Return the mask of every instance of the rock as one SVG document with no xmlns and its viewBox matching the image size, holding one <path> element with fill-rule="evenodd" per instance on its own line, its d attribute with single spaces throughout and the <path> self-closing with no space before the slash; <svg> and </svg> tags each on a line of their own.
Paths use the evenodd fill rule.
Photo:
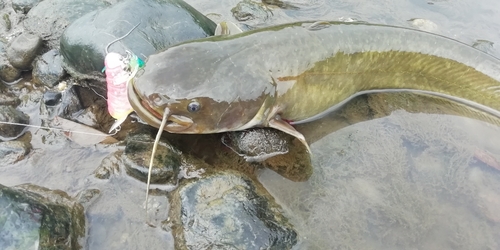
<svg viewBox="0 0 500 250">
<path fill-rule="evenodd" d="M 10 63 L 7 58 L 6 53 L 4 46 L 4 43 L 0 41 L 0 79 L 3 81 L 8 83 L 13 82 L 20 78 L 21 72 L 17 69 L 13 67 Z"/>
<path fill-rule="evenodd" d="M 271 5 L 276 6 L 283 9 L 297 10 L 301 9 L 300 8 L 290 3 L 284 1 L 278 0 L 262 0 L 262 3 L 269 5 Z"/>
<path fill-rule="evenodd" d="M 50 91 L 46 91 L 43 96 L 43 104 L 49 107 L 53 107 L 58 105 L 61 102 L 62 98 L 62 94 L 61 92 L 49 90 Z"/>
<path fill-rule="evenodd" d="M 73 86 L 66 86 L 62 89 L 56 88 L 48 90 L 43 93 L 42 102 L 40 106 L 40 113 L 41 117 L 47 120 L 51 120 L 57 116 L 69 119 L 78 120 L 73 116 L 76 112 L 80 111 L 79 114 L 86 112 L 82 110 L 82 106 L 79 99 L 75 89 Z M 66 85 L 63 82 L 62 85 Z"/>
<path fill-rule="evenodd" d="M 239 21 L 246 21 L 256 19 L 263 21 L 266 21 L 273 14 L 266 6 L 261 3 L 256 2 L 249 0 L 244 0 L 240 2 L 234 7 L 231 11 L 235 19 Z"/>
<path fill-rule="evenodd" d="M 60 55 L 58 50 L 53 49 L 47 52 L 40 57 L 35 60 L 34 66 L 32 74 L 33 74 L 33 80 L 37 83 L 43 84 L 49 87 L 54 87 L 65 75 L 65 71 L 62 66 L 62 56 Z"/>
<path fill-rule="evenodd" d="M 19 104 L 20 104 L 20 99 L 12 93 L 11 92 L 3 93 L 0 92 L 0 105 L 10 105 L 15 106 Z"/>
<path fill-rule="evenodd" d="M 6 166 L 12 164 L 13 164 L 23 159 L 30 152 L 31 144 L 20 141 L 7 141 L 5 142 L 0 142 L 0 157 L 2 160 L 0 163 L 0 165 Z"/>
<path fill-rule="evenodd" d="M 104 180 L 105 179 L 109 179 L 111 175 L 119 171 L 119 166 L 121 162 L 119 158 L 116 154 L 112 154 L 103 159 L 99 167 L 93 173 L 96 178 Z"/>
<path fill-rule="evenodd" d="M 85 237 L 85 219 L 84 210 L 82 206 L 74 201 L 65 193 L 59 190 L 51 190 L 37 186 L 28 184 L 25 184 L 10 188 L 0 185 L 0 249 L 79 249 L 84 247 L 82 237 Z"/>
<path fill-rule="evenodd" d="M 104 66 L 105 48 L 112 41 L 131 31 L 135 25 L 140 24 L 127 37 L 111 45 L 109 50 L 124 55 L 127 49 L 144 60 L 148 56 L 172 45 L 188 40 L 206 37 L 214 34 L 215 24 L 182 0 L 125 0 L 107 8 L 89 13 L 72 23 L 65 31 L 61 38 L 61 53 L 64 58 L 64 68 L 73 76 L 79 78 L 92 79 L 104 81 L 104 74 L 101 72 Z"/>
<path fill-rule="evenodd" d="M 7 58 L 12 66 L 18 69 L 23 70 L 27 70 L 31 69 L 31 63 L 35 58 L 42 44 L 41 38 L 36 35 L 31 34 L 27 33 L 23 33 L 12 40 L 8 47 L 6 49 Z"/>
<path fill-rule="evenodd" d="M 0 122 L 5 122 L 25 124 L 29 124 L 29 117 L 22 112 L 10 106 L 0 106 Z M 6 124 L 0 123 L 0 141 L 6 141 L 15 139 L 22 135 L 25 131 L 26 127 L 25 126 Z"/>
<path fill-rule="evenodd" d="M 150 135 L 140 133 L 128 137 L 126 140 L 126 147 L 122 159 L 125 166 L 125 169 L 128 175 L 146 183 L 147 181 L 150 161 L 154 140 Z M 160 141 L 156 153 L 151 175 L 151 184 L 165 184 L 176 185 L 178 178 L 179 170 L 181 163 L 181 156 L 180 152 L 164 142 Z"/>
<path fill-rule="evenodd" d="M 23 14 L 27 14 L 31 9 L 32 8 L 40 2 L 43 0 L 12 0 L 12 6 L 17 13 Z"/>
<path fill-rule="evenodd" d="M 283 133 L 281 133 L 274 129 L 264 129 L 259 128 L 255 129 L 250 129 L 243 131 L 238 131 L 225 133 L 222 138 L 222 142 L 236 153 L 244 158 L 248 161 L 263 161 L 271 157 L 282 154 L 286 154 L 289 150 L 287 145 L 291 142 L 290 137 Z"/>
<path fill-rule="evenodd" d="M 225 171 L 194 181 L 183 181 L 175 191 L 169 194 L 171 209 L 169 215 L 175 242 L 175 249 L 290 249 L 297 243 L 297 234 L 290 223 L 280 212 L 281 208 L 263 187 L 249 178 L 233 171 Z"/>
<path fill-rule="evenodd" d="M 62 34 L 68 25 L 85 14 L 100 8 L 107 6 L 107 2 L 103 0 L 46 0 L 42 1 L 29 11 L 23 23 L 26 30 L 41 37 L 43 40 L 47 41 L 49 48 L 59 48 L 59 40 Z"/>
</svg>

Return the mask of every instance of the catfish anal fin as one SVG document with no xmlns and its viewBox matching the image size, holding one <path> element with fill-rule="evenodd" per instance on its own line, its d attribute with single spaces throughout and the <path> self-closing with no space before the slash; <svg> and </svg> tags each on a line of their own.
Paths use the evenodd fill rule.
<svg viewBox="0 0 500 250">
<path fill-rule="evenodd" d="M 311 155 L 311 150 L 304 136 L 293 127 L 285 121 L 279 118 L 275 118 L 270 120 L 269 119 L 268 126 L 270 127 L 281 131 L 293 136 L 303 143 L 308 151 Z"/>
</svg>

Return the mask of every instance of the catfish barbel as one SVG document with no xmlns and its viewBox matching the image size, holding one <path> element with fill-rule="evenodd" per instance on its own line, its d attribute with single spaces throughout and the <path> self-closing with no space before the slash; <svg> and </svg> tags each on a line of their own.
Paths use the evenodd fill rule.
<svg viewBox="0 0 500 250">
<path fill-rule="evenodd" d="M 129 85 L 128 94 L 132 106 L 142 120 L 158 128 L 165 118 L 164 130 L 173 133 L 215 133 L 242 130 L 253 127 L 271 127 L 295 136 L 307 146 L 304 136 L 290 125 L 314 120 L 361 94 L 380 92 L 409 91 L 448 99 L 500 118 L 500 60 L 470 46 L 452 39 L 422 31 L 393 26 L 358 23 L 330 22 L 297 22 L 226 36 L 213 37 L 182 43 L 150 57 L 145 67 Z"/>
</svg>

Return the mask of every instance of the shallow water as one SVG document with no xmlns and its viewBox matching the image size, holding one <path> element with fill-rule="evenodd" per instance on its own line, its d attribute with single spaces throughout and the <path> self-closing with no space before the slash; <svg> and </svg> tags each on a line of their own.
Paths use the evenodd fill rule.
<svg viewBox="0 0 500 250">
<path fill-rule="evenodd" d="M 399 111 L 389 117 L 356 124 L 333 133 L 312 144 L 315 172 L 309 181 L 302 183 L 291 182 L 268 170 L 262 171 L 259 178 L 282 206 L 302 237 L 298 249 L 437 249 L 499 249 L 500 224 L 491 222 L 492 218 L 500 219 L 495 205 L 500 195 L 500 173 L 474 160 L 473 154 L 477 149 L 489 151 L 493 155 L 500 158 L 500 132 L 498 128 L 464 118 L 439 115 L 410 114 Z M 33 150 L 26 160 L 7 166 L 0 166 L 0 183 L 9 186 L 29 182 L 53 189 L 61 189 L 74 196 L 83 190 L 99 189 L 101 194 L 87 209 L 89 230 L 88 249 L 174 249 L 171 235 L 160 228 L 160 221 L 167 218 L 168 203 L 163 196 L 150 196 L 149 206 L 156 229 L 145 225 L 144 199 L 145 184 L 130 178 L 123 171 L 118 171 L 108 180 L 95 179 L 93 173 L 107 156 L 122 149 L 117 146 L 99 146 L 83 147 L 66 139 L 62 133 L 30 129 Z M 489 53 L 498 55 L 500 40 L 500 2 L 495 0 L 475 1 L 471 0 L 453 1 L 442 0 L 416 1 L 359 1 L 297 0 L 287 2 L 300 8 L 296 10 L 270 7 L 274 14 L 265 21 L 251 19 L 248 24 L 258 26 L 313 19 L 342 20 L 354 19 L 363 21 L 413 27 L 409 19 L 422 18 L 425 29 L 472 44 L 478 39 L 495 42 Z M 224 20 L 235 21 L 230 11 L 239 1 L 235 0 L 214 1 L 200 0 L 187 0 L 191 5 L 217 21 Z M 25 110 L 32 114 L 37 112 L 36 100 Z"/>
<path fill-rule="evenodd" d="M 499 159 L 500 155 L 500 128 L 466 118 L 446 115 L 413 114 L 400 110 L 387 117 L 359 123 L 339 130 L 312 144 L 314 172 L 308 182 L 298 183 L 288 181 L 268 170 L 261 172 L 259 179 L 285 208 L 287 214 L 299 231 L 303 244 L 296 249 L 498 249 L 500 245 L 500 215 L 497 210 L 500 203 L 500 171 L 492 168 L 475 158 L 479 150 Z"/>
</svg>

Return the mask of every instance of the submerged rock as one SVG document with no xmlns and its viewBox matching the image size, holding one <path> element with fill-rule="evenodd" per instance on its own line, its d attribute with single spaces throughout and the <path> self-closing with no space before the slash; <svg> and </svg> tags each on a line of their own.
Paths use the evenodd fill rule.
<svg viewBox="0 0 500 250">
<path fill-rule="evenodd" d="M 101 0 L 44 0 L 31 9 L 28 13 L 23 23 L 26 30 L 41 37 L 43 40 L 47 41 L 50 48 L 58 48 L 61 35 L 68 25 L 72 23 L 75 20 L 87 13 L 97 9 L 102 8 L 108 5 L 107 1 Z"/>
<path fill-rule="evenodd" d="M 7 58 L 6 52 L 5 50 L 4 43 L 0 41 L 0 80 L 1 80 L 8 83 L 13 82 L 20 78 L 20 74 L 21 74 L 20 70 L 19 70 L 12 66 Z"/>
<path fill-rule="evenodd" d="M 6 142 L 0 142 L 0 158 L 3 160 L 0 162 L 0 166 L 13 164 L 23 159 L 30 151 L 31 147 L 29 143 L 27 143 L 20 141 L 8 141 Z"/>
<path fill-rule="evenodd" d="M 32 74 L 33 74 L 33 80 L 37 83 L 43 84 L 49 87 L 53 87 L 65 76 L 65 72 L 62 66 L 62 58 L 58 50 L 53 49 L 47 52 L 40 57 L 35 60 L 34 66 Z"/>
<path fill-rule="evenodd" d="M 249 178 L 233 171 L 225 171 L 193 181 L 185 181 L 173 192 L 169 196 L 171 207 L 169 215 L 171 220 L 176 249 L 290 249 L 297 243 L 297 234 L 290 223 L 280 212 L 281 208 L 263 187 Z"/>
<path fill-rule="evenodd" d="M 42 41 L 39 36 L 27 33 L 22 33 L 22 34 L 12 40 L 12 41 L 6 49 L 7 57 L 11 65 L 18 69 L 23 70 L 27 70 L 31 69 L 31 64 L 35 58 L 42 45 Z"/>
<path fill-rule="evenodd" d="M 141 181 L 146 182 L 148 176 L 150 159 L 153 146 L 154 140 L 149 134 L 137 134 L 131 136 L 126 139 L 126 146 L 122 158 L 127 174 Z M 181 153 L 170 145 L 160 141 L 156 152 L 151 174 L 151 183 L 156 184 L 167 184 L 176 185 L 181 164 Z"/>
<path fill-rule="evenodd" d="M 37 186 L 28 184 L 25 184 L 10 188 L 0 185 L 0 249 L 79 249 L 83 247 L 83 238 L 85 235 L 85 218 L 83 206 L 79 204 L 62 191 L 58 190 L 52 190 Z"/>
<path fill-rule="evenodd" d="M 10 106 L 0 106 L 0 122 L 4 122 L 24 124 L 29 124 L 29 117 L 22 112 Z M 12 140 L 22 135 L 26 128 L 25 126 L 9 124 L 0 123 L 0 140 L 5 141 Z"/>
<path fill-rule="evenodd" d="M 231 10 L 234 18 L 239 21 L 245 21 L 257 19 L 261 21 L 265 21 L 272 16 L 272 12 L 265 5 L 261 3 L 248 0 L 244 0 L 240 2 Z"/>
<path fill-rule="evenodd" d="M 61 38 L 61 53 L 64 58 L 64 66 L 73 77 L 100 80 L 104 80 L 104 74 L 101 72 L 104 66 L 105 48 L 109 43 L 131 31 L 135 25 L 140 24 L 128 36 L 110 46 L 109 50 L 125 55 L 127 49 L 144 60 L 148 56 L 172 45 L 188 40 L 202 38 L 213 35 L 216 26 L 214 22 L 204 16 L 182 0 L 125 0 L 107 8 L 89 13 L 72 23 L 65 31 Z"/>
</svg>

